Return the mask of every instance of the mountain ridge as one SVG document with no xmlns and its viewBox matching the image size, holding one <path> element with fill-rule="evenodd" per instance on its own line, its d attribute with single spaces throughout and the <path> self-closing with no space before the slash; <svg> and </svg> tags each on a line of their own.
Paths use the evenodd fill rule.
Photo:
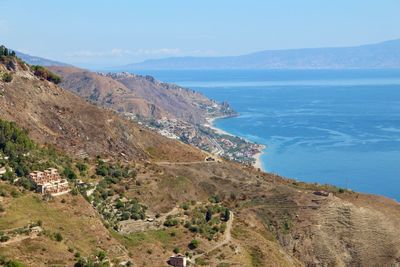
<svg viewBox="0 0 400 267">
<path fill-rule="evenodd" d="M 15 51 L 17 56 L 26 62 L 31 65 L 51 66 L 62 66 L 66 67 L 68 66 L 72 66 L 72 65 L 65 63 L 37 56 L 33 56 L 28 54 L 16 51 Z"/>
<path fill-rule="evenodd" d="M 338 47 L 308 48 L 277 50 L 267 50 L 236 56 L 210 57 L 172 57 L 160 59 L 152 59 L 119 67 L 119 69 L 134 70 L 161 69 L 348 69 L 371 68 L 400 68 L 400 39 L 396 39 L 383 42 L 356 46 Z"/>
</svg>

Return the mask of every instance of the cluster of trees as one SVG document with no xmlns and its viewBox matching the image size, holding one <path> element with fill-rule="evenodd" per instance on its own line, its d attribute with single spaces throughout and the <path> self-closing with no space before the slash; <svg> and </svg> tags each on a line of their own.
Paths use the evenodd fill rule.
<svg viewBox="0 0 400 267">
<path fill-rule="evenodd" d="M 206 207 L 197 207 L 190 211 L 184 212 L 192 219 L 185 222 L 184 227 L 190 230 L 191 232 L 200 234 L 204 237 L 212 241 L 217 233 L 223 233 L 226 228 L 226 223 L 230 218 L 230 213 L 229 209 L 221 205 L 217 204 L 213 204 Z"/>
<path fill-rule="evenodd" d="M 38 65 L 32 65 L 31 68 L 32 72 L 33 70 L 34 75 L 40 78 L 47 80 L 56 84 L 59 84 L 61 81 L 61 77 L 52 72 L 46 68 L 42 66 Z"/>
<path fill-rule="evenodd" d="M 13 51 L 9 49 L 3 45 L 1 45 L 0 48 L 0 56 L 11 57 L 16 57 L 16 55 L 15 51 Z"/>
<path fill-rule="evenodd" d="M 76 175 L 70 167 L 71 162 L 67 157 L 59 155 L 53 147 L 38 147 L 29 137 L 27 131 L 18 127 L 15 123 L 2 120 L 0 120 L 0 167 L 5 166 L 7 171 L 0 179 L 13 182 L 16 177 L 18 177 L 17 185 L 19 185 L 29 190 L 34 189 L 34 187 L 30 180 L 27 178 L 30 172 L 36 170 L 43 170 L 52 167 L 64 169 L 64 175 L 70 179 L 75 179 Z"/>
<path fill-rule="evenodd" d="M 123 202 L 119 199 L 118 199 L 115 204 L 115 208 L 117 209 L 119 214 L 118 219 L 118 220 L 122 220 L 135 219 L 133 220 L 145 219 L 145 215 L 147 208 L 145 205 L 140 204 L 137 200 L 138 199 L 132 199 L 128 201 L 124 202 Z"/>
<path fill-rule="evenodd" d="M 22 177 L 26 176 L 30 171 L 30 166 L 29 153 L 35 148 L 35 144 L 32 142 L 28 136 L 27 131 L 21 129 L 13 122 L 11 122 L 0 120 L 0 155 L 2 155 L 0 161 L 0 165 L 7 165 L 7 171 L 2 177 L 3 180 L 8 180 L 12 182 L 14 179 L 15 175 Z M 26 180 L 21 179 L 20 183 L 23 183 L 26 187 L 30 188 L 31 184 Z"/>
</svg>

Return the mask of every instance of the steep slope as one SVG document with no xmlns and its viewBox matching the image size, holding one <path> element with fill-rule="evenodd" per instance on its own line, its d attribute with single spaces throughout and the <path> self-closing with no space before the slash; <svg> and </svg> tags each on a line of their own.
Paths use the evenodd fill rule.
<svg viewBox="0 0 400 267">
<path fill-rule="evenodd" d="M 207 98 L 202 94 L 174 85 L 160 82 L 149 76 L 144 76 L 126 73 L 106 74 L 100 74 L 76 68 L 66 67 L 51 67 L 50 69 L 59 75 L 63 78 L 61 85 L 64 88 L 75 92 L 81 96 L 100 104 L 114 109 L 120 112 L 131 113 L 144 117 L 159 119 L 165 117 L 172 119 L 180 119 L 192 123 L 204 123 L 206 117 L 212 114 L 217 115 L 231 114 L 232 112 L 228 106 L 217 103 Z"/>
<path fill-rule="evenodd" d="M 12 71 L 6 70 L 5 66 L 0 64 L 0 71 L 12 73 L 14 79 L 8 83 L 0 83 L 0 89 L 2 93 L 0 97 L 0 118 L 17 122 L 19 126 L 27 128 L 34 139 L 42 143 L 51 143 L 73 155 L 78 155 L 82 157 L 101 155 L 105 155 L 123 159 L 146 159 L 151 157 L 181 160 L 189 158 L 198 159 L 204 159 L 203 155 L 189 146 L 170 140 L 161 137 L 148 130 L 144 129 L 133 123 L 126 121 L 113 112 L 96 106 L 69 92 L 47 81 L 43 81 L 36 77 L 28 70 L 17 69 Z M 150 155 L 149 151 L 157 150 L 157 154 Z"/>
<path fill-rule="evenodd" d="M 12 81 L 0 82 L 0 118 L 15 121 L 19 125 L 30 130 L 30 135 L 41 144 L 51 143 L 72 156 L 87 156 L 88 172 L 78 175 L 92 186 L 81 191 L 92 204 L 87 203 L 81 196 L 65 196 L 63 201 L 58 198 L 49 202 L 42 201 L 38 195 L 6 182 L 0 181 L 0 191 L 5 191 L 0 200 L 3 208 L 0 212 L 0 231 L 26 225 L 31 220 L 42 220 L 44 229 L 49 231 L 46 235 L 18 240 L 1 248 L 0 255 L 19 260 L 31 266 L 56 265 L 71 265 L 75 260 L 71 251 L 79 251 L 87 255 L 103 249 L 112 257 L 124 259 L 127 255 L 133 259 L 136 266 L 165 266 L 168 258 L 176 247 L 194 256 L 198 265 L 221 266 L 398 266 L 400 262 L 400 244 L 398 226 L 400 222 L 400 204 L 382 197 L 364 195 L 332 187 L 301 183 L 258 171 L 254 168 L 230 162 L 205 162 L 203 154 L 198 150 L 164 138 L 122 119 L 112 112 L 95 106 L 47 81 L 40 80 L 25 66 L 14 62 L 9 69 L 0 64 L 0 74 L 12 74 Z M 140 225 L 140 230 L 126 233 L 104 228 L 101 224 L 101 213 L 105 226 L 112 222 L 110 213 L 123 206 L 130 199 L 147 206 L 147 213 L 152 219 L 161 221 L 125 219 L 119 222 L 131 222 L 134 227 Z M 223 205 L 234 212 L 227 227 L 214 230 L 213 219 L 197 228 L 180 221 L 198 222 L 189 216 L 195 205 L 200 205 L 201 222 L 212 205 Z M 122 158 L 131 170 L 126 177 L 119 175 L 111 176 L 104 162 L 95 158 L 100 154 L 112 164 L 119 165 Z M 168 216 L 179 216 L 176 225 L 164 224 Z M 55 232 L 60 232 L 65 239 L 61 242 L 50 239 Z M 215 231 L 216 239 L 205 237 L 203 230 Z M 193 239 L 200 240 L 198 248 L 188 248 L 188 244 Z M 107 169 L 103 172 L 98 171 L 100 165 Z M 214 221 L 220 221 L 221 217 L 217 214 Z M 90 190 L 94 196 L 89 198 Z M 132 212 L 138 209 L 136 205 Z"/>
<path fill-rule="evenodd" d="M 400 40 L 393 40 L 376 44 L 365 45 L 353 47 L 323 48 L 296 49 L 282 50 L 269 50 L 238 56 L 214 57 L 176 57 L 152 60 L 148 60 L 143 62 L 120 67 L 127 70 L 150 69 L 320 69 L 375 68 L 400 68 Z"/>
</svg>

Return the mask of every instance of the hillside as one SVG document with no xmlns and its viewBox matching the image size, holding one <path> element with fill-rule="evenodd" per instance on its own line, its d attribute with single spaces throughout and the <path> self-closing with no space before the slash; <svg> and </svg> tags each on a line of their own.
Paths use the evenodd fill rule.
<svg viewBox="0 0 400 267">
<path fill-rule="evenodd" d="M 400 68 L 400 40 L 393 40 L 375 44 L 373 44 L 351 47 L 295 49 L 283 50 L 269 50 L 238 56 L 212 57 L 176 57 L 161 59 L 151 60 L 119 67 L 119 69 L 133 70 L 144 69 L 142 70 L 157 69 L 355 69 L 386 68 Z"/>
<path fill-rule="evenodd" d="M 80 155 L 81 157 L 103 155 L 119 158 L 133 158 L 144 159 L 152 157 L 171 159 L 171 155 L 175 159 L 179 159 L 181 154 L 183 160 L 192 155 L 197 159 L 204 157 L 193 152 L 192 148 L 174 141 L 165 139 L 149 131 L 123 119 L 113 112 L 96 106 L 50 82 L 41 80 L 28 70 L 23 70 L 17 63 L 14 70 L 7 71 L 4 65 L 0 65 L 0 72 L 7 72 L 12 73 L 13 78 L 11 82 L 1 84 L 0 110 L 1 118 L 17 122 L 20 126 L 29 130 L 32 137 L 41 143 L 51 143 L 72 155 Z M 148 152 L 155 149 L 160 153 L 151 156 Z"/>
<path fill-rule="evenodd" d="M 71 66 L 68 64 L 57 61 L 52 60 L 40 57 L 34 56 L 24 53 L 16 51 L 16 55 L 23 60 L 29 64 L 33 65 L 50 66 Z"/>
<path fill-rule="evenodd" d="M 151 118 L 160 119 L 164 117 L 183 120 L 192 123 L 204 123 L 206 117 L 212 115 L 217 116 L 232 113 L 225 107 L 207 98 L 202 94 L 174 85 L 160 82 L 149 76 L 144 76 L 126 73 L 106 74 L 100 74 L 81 69 L 69 67 L 51 67 L 50 69 L 59 75 L 63 78 L 61 85 L 65 89 L 70 90 L 90 100 L 123 113 L 130 113 L 147 118 Z"/>
<path fill-rule="evenodd" d="M 115 265 L 130 260 L 136 266 L 167 266 L 167 258 L 178 251 L 189 256 L 196 266 L 394 266 L 400 265 L 400 244 L 398 226 L 400 222 L 400 204 L 382 197 L 361 194 L 329 186 L 302 183 L 259 171 L 251 167 L 228 161 L 204 161 L 205 155 L 197 149 L 163 137 L 122 118 L 113 112 L 96 106 L 36 75 L 23 63 L 7 56 L 0 65 L 0 119 L 16 122 L 16 126 L 28 129 L 30 137 L 42 148 L 49 142 L 59 149 L 49 155 L 62 163 L 58 167 L 74 189 L 71 193 L 48 200 L 11 179 L 0 180 L 0 236 L 18 229 L 15 239 L 0 242 L 0 256 L 21 262 L 27 266 L 71 266 L 82 257 L 94 257 L 97 261 L 108 257 Z M 14 164 L 10 159 L 31 158 L 35 151 L 12 150 L 16 143 L 23 145 L 25 149 L 32 149 L 24 135 L 20 139 L 6 127 L 0 138 L 1 167 Z M 42 225 L 43 234 L 23 234 L 23 228 L 33 224 Z M 20 178 L 24 178 L 21 173 L 14 173 Z M 47 162 L 46 157 L 36 160 Z M 28 162 L 34 167 L 38 162 Z"/>
</svg>

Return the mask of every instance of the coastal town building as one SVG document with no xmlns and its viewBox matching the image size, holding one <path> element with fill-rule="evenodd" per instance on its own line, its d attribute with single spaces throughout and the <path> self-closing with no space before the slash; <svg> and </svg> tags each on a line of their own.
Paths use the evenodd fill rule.
<svg viewBox="0 0 400 267">
<path fill-rule="evenodd" d="M 58 169 L 50 168 L 44 171 L 35 171 L 29 174 L 29 178 L 34 184 L 36 188 L 36 191 L 42 194 L 49 194 L 55 196 L 67 193 L 70 191 L 69 185 L 67 179 L 62 179 L 58 172 Z"/>
<path fill-rule="evenodd" d="M 178 254 L 170 257 L 168 262 L 171 266 L 178 267 L 185 267 L 187 266 L 186 257 L 180 254 Z"/>
</svg>

